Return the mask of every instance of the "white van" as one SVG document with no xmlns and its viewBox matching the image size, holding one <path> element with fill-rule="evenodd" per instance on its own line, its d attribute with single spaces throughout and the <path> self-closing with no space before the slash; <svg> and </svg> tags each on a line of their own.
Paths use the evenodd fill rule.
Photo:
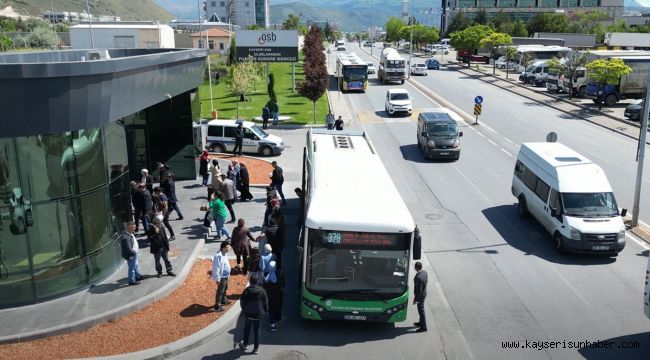
<svg viewBox="0 0 650 360">
<path fill-rule="evenodd" d="M 342 40 L 337 40 L 335 44 L 336 50 L 339 51 L 346 51 L 346 46 L 344 41 Z"/>
<path fill-rule="evenodd" d="M 533 62 L 531 65 L 530 65 L 520 74 L 519 79 L 521 82 L 532 84 L 536 86 L 546 86 L 546 82 L 548 75 L 548 64 L 543 60 Z"/>
<path fill-rule="evenodd" d="M 241 122 L 244 132 L 244 137 L 242 145 L 242 152 L 249 153 L 257 153 L 264 156 L 270 156 L 276 154 L 280 154 L 284 149 L 284 144 L 282 139 L 277 136 L 273 135 L 267 133 L 255 123 L 241 120 L 211 120 L 208 124 L 206 143 L 210 150 L 223 153 L 233 151 L 235 144 L 235 130 Z"/>
<path fill-rule="evenodd" d="M 512 181 L 511 192 L 518 200 L 518 213 L 523 217 L 532 214 L 551 235 L 554 246 L 558 252 L 569 251 L 618 254 L 625 246 L 625 228 L 622 218 L 626 213 L 626 208 L 619 212 L 612 189 L 602 169 L 583 156 L 560 143 L 523 143 L 519 151 Z"/>
</svg>

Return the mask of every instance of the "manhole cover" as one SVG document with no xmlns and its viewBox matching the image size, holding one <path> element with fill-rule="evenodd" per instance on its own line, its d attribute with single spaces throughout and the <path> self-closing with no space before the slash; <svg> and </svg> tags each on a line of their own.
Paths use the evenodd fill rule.
<svg viewBox="0 0 650 360">
<path fill-rule="evenodd" d="M 438 220 L 442 219 L 443 216 L 439 214 L 425 214 L 425 218 L 429 220 Z"/>
<path fill-rule="evenodd" d="M 273 360 L 307 360 L 307 358 L 306 354 L 302 353 L 303 352 L 288 350 L 286 350 L 281 352 L 274 356 Z"/>
</svg>

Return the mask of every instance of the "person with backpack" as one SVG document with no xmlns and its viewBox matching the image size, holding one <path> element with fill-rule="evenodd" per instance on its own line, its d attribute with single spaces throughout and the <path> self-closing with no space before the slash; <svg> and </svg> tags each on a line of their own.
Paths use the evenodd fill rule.
<svg viewBox="0 0 650 360">
<path fill-rule="evenodd" d="M 259 347 L 260 325 L 263 316 L 267 314 L 269 309 L 268 297 L 266 291 L 259 284 L 259 278 L 258 274 L 252 274 L 249 280 L 250 285 L 245 289 L 240 298 L 240 302 L 241 308 L 245 315 L 245 320 L 243 341 L 239 343 L 240 350 L 247 351 L 248 347 L 250 332 L 251 328 L 253 329 L 254 343 L 253 354 L 257 354 Z"/>
<path fill-rule="evenodd" d="M 267 103 L 262 110 L 263 128 L 263 129 L 267 129 L 268 127 L 268 121 L 270 117 L 270 111 L 269 106 Z"/>
</svg>

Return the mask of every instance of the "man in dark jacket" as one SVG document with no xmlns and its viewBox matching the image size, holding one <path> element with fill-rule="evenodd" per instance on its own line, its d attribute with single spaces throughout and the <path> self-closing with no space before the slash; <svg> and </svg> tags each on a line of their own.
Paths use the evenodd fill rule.
<svg viewBox="0 0 650 360">
<path fill-rule="evenodd" d="M 176 196 L 175 187 L 175 183 L 172 177 L 168 172 L 163 177 L 161 184 L 161 188 L 163 189 L 163 193 L 167 196 L 168 200 L 169 213 L 171 210 L 175 210 L 178 215 L 177 220 L 183 220 L 183 215 L 180 209 L 177 204 L 178 201 Z"/>
<path fill-rule="evenodd" d="M 149 217 L 152 210 L 152 196 L 146 188 L 144 183 L 139 183 L 137 189 L 135 193 L 135 198 L 133 202 L 136 210 L 136 219 L 142 220 L 143 228 L 146 233 L 149 229 Z M 136 223 L 136 229 L 137 227 L 137 221 Z"/>
<path fill-rule="evenodd" d="M 271 164 L 273 168 L 273 171 L 271 175 L 271 186 L 275 188 L 278 192 L 281 198 L 284 206 L 286 204 L 285 197 L 283 193 L 282 186 L 284 181 L 283 170 L 280 166 L 278 166 L 276 161 L 273 161 Z"/>
<path fill-rule="evenodd" d="M 134 221 L 129 221 L 126 226 L 126 230 L 120 235 L 121 255 L 127 261 L 128 269 L 128 285 L 138 285 L 143 278 L 138 269 L 138 252 L 139 248 L 138 243 L 134 235 L 136 225 Z"/>
<path fill-rule="evenodd" d="M 168 252 L 170 248 L 169 244 L 169 240 L 160 220 L 158 218 L 154 218 L 147 234 L 150 245 L 150 252 L 154 255 L 155 261 L 155 268 L 157 272 L 157 276 L 159 279 L 162 275 L 162 267 L 160 263 L 161 257 L 164 261 L 167 275 L 172 276 L 176 276 L 172 270 L 172 266 L 168 258 Z"/>
<path fill-rule="evenodd" d="M 244 331 L 244 339 L 239 345 L 240 349 L 246 351 L 247 349 L 251 327 L 253 328 L 254 342 L 253 354 L 257 354 L 259 347 L 259 339 L 260 323 L 262 318 L 268 311 L 268 299 L 266 291 L 258 285 L 260 279 L 259 278 L 258 274 L 252 274 L 249 280 L 250 286 L 245 289 L 240 298 L 240 305 L 246 317 Z"/>
<path fill-rule="evenodd" d="M 235 130 L 235 146 L 233 150 L 233 155 L 237 155 L 238 150 L 239 152 L 239 156 L 243 155 L 242 154 L 242 147 L 244 135 L 243 127 L 241 123 L 240 122 Z"/>
<path fill-rule="evenodd" d="M 424 304 L 427 294 L 426 289 L 428 281 L 428 276 L 427 272 L 422 269 L 422 263 L 418 261 L 415 264 L 415 269 L 417 272 L 414 278 L 414 298 L 413 303 L 417 304 L 417 308 L 419 316 L 419 321 L 414 323 L 415 326 L 419 327 L 416 332 L 426 332 L 427 330 L 426 319 L 425 315 Z"/>
</svg>

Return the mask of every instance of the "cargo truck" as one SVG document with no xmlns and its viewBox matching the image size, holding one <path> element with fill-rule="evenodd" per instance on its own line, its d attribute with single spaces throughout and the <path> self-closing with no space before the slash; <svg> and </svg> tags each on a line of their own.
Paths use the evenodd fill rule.
<svg viewBox="0 0 650 360">
<path fill-rule="evenodd" d="M 406 66 L 406 60 L 393 48 L 384 48 L 380 55 L 380 62 L 378 72 L 378 80 L 385 84 L 390 81 L 399 81 L 402 85 L 407 77 Z"/>
<path fill-rule="evenodd" d="M 650 56 L 628 56 L 624 57 L 619 57 L 627 65 L 632 68 L 632 72 L 621 77 L 616 85 L 607 85 L 603 86 L 593 81 L 588 82 L 586 88 L 586 96 L 591 99 L 596 103 L 602 102 L 607 106 L 613 106 L 620 100 L 629 98 L 638 99 L 643 97 L 645 92 L 648 79 L 648 74 L 650 71 Z"/>
</svg>

